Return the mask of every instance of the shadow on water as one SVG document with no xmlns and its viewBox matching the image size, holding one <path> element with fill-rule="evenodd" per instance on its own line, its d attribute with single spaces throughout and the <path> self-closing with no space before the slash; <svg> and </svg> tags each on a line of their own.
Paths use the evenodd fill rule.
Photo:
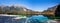
<svg viewBox="0 0 60 23">
<path fill-rule="evenodd" d="M 53 19 L 51 20 L 55 19 L 55 16 L 54 15 L 42 15 L 44 16 L 48 18 L 49 19 Z"/>
</svg>

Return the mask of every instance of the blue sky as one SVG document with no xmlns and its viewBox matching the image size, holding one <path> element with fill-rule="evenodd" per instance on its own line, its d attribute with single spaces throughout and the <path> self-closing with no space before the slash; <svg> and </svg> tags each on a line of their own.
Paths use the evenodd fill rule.
<svg viewBox="0 0 60 23">
<path fill-rule="evenodd" d="M 37 11 L 35 10 L 40 11 L 41 11 L 45 10 L 50 7 L 52 7 L 58 4 L 59 2 L 60 4 L 60 0 L 0 0 L 0 5 L 4 4 L 8 5 L 13 4 L 18 4 L 26 6 L 28 9 L 34 10 Z"/>
</svg>

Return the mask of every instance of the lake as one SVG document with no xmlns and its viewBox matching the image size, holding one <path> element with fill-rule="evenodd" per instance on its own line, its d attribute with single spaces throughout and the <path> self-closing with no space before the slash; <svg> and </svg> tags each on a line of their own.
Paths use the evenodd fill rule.
<svg viewBox="0 0 60 23">
<path fill-rule="evenodd" d="M 56 21 L 55 20 L 50 20 L 50 19 L 48 19 L 48 17 L 41 15 L 36 16 L 36 15 L 30 17 L 25 17 L 25 16 L 24 17 L 20 17 L 15 15 L 15 16 L 14 15 L 0 15 L 0 23 L 48 23 L 49 20 L 49 23 L 51 22 L 52 23 L 53 22 L 53 23 L 56 23 Z M 51 22 L 51 21 L 53 21 Z"/>
</svg>

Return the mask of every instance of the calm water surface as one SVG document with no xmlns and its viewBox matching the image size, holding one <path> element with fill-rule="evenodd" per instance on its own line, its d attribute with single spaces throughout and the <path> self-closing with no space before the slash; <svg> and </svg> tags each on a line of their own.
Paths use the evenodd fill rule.
<svg viewBox="0 0 60 23">
<path fill-rule="evenodd" d="M 0 16 L 0 23 L 49 23 L 46 21 L 49 21 L 48 17 L 42 16 L 44 15 L 40 15 L 36 16 L 37 15 L 25 18 L 21 18 L 17 16 Z M 19 18 L 16 18 L 17 17 Z M 14 20 L 14 18 L 15 18 L 15 19 Z"/>
</svg>

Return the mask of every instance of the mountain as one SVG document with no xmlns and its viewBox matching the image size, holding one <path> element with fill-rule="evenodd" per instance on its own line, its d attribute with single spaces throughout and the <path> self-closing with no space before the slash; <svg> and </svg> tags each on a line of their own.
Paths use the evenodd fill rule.
<svg viewBox="0 0 60 23">
<path fill-rule="evenodd" d="M 51 7 L 46 10 L 43 10 L 47 12 L 48 11 L 52 11 L 50 12 L 56 11 L 54 10 L 58 7 L 55 6 L 53 7 Z"/>
<path fill-rule="evenodd" d="M 51 15 L 55 15 L 56 8 L 57 8 L 59 4 L 58 5 L 51 7 L 50 7 L 46 10 L 43 11 L 43 13 L 51 16 Z"/>
<path fill-rule="evenodd" d="M 32 12 L 32 10 L 26 8 L 26 7 L 19 5 L 13 5 L 9 6 L 0 6 L 0 15 L 1 13 L 6 14 L 25 14 L 27 12 Z"/>
<path fill-rule="evenodd" d="M 56 19 L 60 19 L 60 4 L 59 4 L 56 9 L 55 11 L 55 15 Z"/>
</svg>

